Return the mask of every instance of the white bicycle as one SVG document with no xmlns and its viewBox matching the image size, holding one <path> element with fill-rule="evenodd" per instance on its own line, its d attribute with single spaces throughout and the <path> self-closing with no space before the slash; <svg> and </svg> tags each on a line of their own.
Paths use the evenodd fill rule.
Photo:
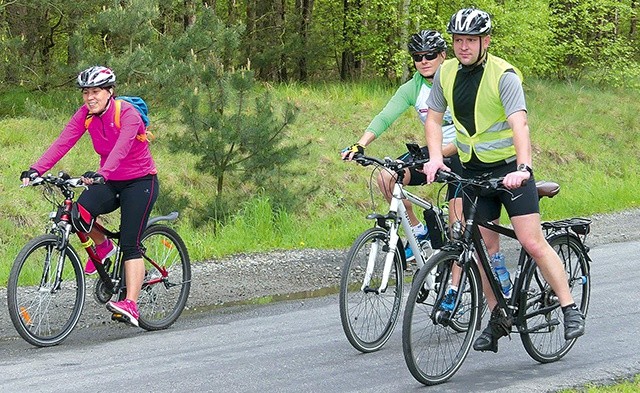
<svg viewBox="0 0 640 393">
<path fill-rule="evenodd" d="M 414 144 L 407 144 L 413 159 L 409 162 L 400 162 L 390 158 L 380 159 L 357 154 L 352 159 L 363 166 L 375 165 L 375 170 L 386 170 L 395 174 L 396 179 L 388 212 L 384 214 L 368 214 L 367 219 L 373 220 L 374 226 L 361 234 L 354 242 L 348 254 L 341 273 L 340 301 L 340 313 L 343 329 L 347 338 L 353 347 L 364 353 L 372 352 L 381 348 L 389 339 L 396 325 L 399 316 L 407 267 L 402 240 L 399 233 L 401 226 L 413 253 L 417 270 L 421 268 L 429 257 L 447 241 L 448 234 L 446 214 L 437 206 L 405 190 L 402 183 L 406 169 L 421 168 L 428 159 L 421 156 L 419 146 Z M 429 233 L 429 240 L 420 242 L 412 233 L 403 200 L 408 200 L 416 207 L 422 208 Z"/>
</svg>

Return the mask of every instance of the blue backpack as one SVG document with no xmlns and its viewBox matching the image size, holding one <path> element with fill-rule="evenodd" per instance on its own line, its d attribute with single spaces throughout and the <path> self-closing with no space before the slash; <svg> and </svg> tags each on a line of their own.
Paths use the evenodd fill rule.
<svg viewBox="0 0 640 393">
<path fill-rule="evenodd" d="M 126 101 L 134 106 L 139 113 L 146 127 L 148 127 L 150 122 L 148 116 L 148 107 L 145 101 L 141 97 L 135 96 L 118 96 L 116 100 L 122 100 Z M 119 118 L 118 121 L 119 124 Z"/>
</svg>

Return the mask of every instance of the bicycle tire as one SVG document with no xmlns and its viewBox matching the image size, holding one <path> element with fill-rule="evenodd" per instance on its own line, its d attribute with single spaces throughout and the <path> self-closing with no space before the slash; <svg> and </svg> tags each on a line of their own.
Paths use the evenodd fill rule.
<svg viewBox="0 0 640 393">
<path fill-rule="evenodd" d="M 563 314 L 553 292 L 542 276 L 536 264 L 530 259 L 526 273 L 521 296 L 526 296 L 526 302 L 521 300 L 521 313 L 524 312 L 521 337 L 524 348 L 533 359 L 541 363 L 549 363 L 561 359 L 573 346 L 577 339 L 564 340 L 564 329 Z M 588 259 L 581 242 L 575 235 L 568 233 L 557 233 L 549 236 L 547 240 L 551 246 L 558 254 L 563 263 L 568 278 L 570 290 L 576 304 L 586 317 L 590 296 L 590 272 Z M 549 312 L 543 313 L 536 313 L 541 309 L 547 307 L 551 308 Z"/>
<path fill-rule="evenodd" d="M 379 350 L 389 339 L 398 321 L 402 299 L 404 275 L 400 254 L 402 250 L 396 249 L 393 264 L 390 271 L 387 289 L 383 292 L 376 291 L 381 282 L 383 270 L 387 253 L 383 249 L 388 246 L 389 237 L 388 231 L 382 228 L 376 227 L 365 231 L 354 242 L 348 254 L 341 273 L 341 279 L 339 301 L 341 322 L 345 335 L 352 346 L 363 353 L 367 353 Z M 362 287 L 368 260 L 372 254 L 375 258 L 374 267 L 369 284 L 365 291 Z"/>
<path fill-rule="evenodd" d="M 174 323 L 180 316 L 187 302 L 190 290 L 191 278 L 191 269 L 188 251 L 183 241 L 176 231 L 169 227 L 161 224 L 156 224 L 147 228 L 143 234 L 141 242 L 145 267 L 145 276 L 139 298 L 138 297 L 139 327 L 149 331 L 166 329 Z M 166 277 L 162 277 L 162 273 L 149 262 L 150 258 L 168 273 Z"/>
<path fill-rule="evenodd" d="M 465 329 L 454 328 L 449 322 L 441 319 L 442 311 L 438 310 L 447 288 L 452 266 L 459 259 L 460 251 L 441 251 L 428 260 L 415 279 L 406 303 L 403 320 L 402 338 L 404 359 L 414 379 L 426 385 L 434 385 L 442 383 L 451 378 L 462 365 L 471 347 L 479 316 L 480 299 L 482 298 L 480 275 L 474 263 L 464 267 L 469 288 L 470 304 Z"/>
<path fill-rule="evenodd" d="M 65 340 L 78 323 L 85 302 L 85 285 L 83 268 L 78 255 L 72 246 L 68 245 L 60 251 L 57 247 L 59 241 L 57 235 L 45 234 L 30 240 L 20 251 L 14 261 L 7 284 L 7 301 L 10 317 L 16 330 L 22 338 L 34 346 L 41 347 L 55 346 Z M 56 271 L 61 260 L 63 264 L 62 281 L 57 287 L 53 281 L 56 275 L 51 273 Z M 51 261 L 47 270 L 47 261 Z"/>
</svg>

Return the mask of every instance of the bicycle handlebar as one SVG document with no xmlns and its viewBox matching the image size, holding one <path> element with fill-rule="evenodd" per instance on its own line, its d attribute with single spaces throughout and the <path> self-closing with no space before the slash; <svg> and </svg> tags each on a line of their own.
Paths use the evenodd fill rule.
<svg viewBox="0 0 640 393">
<path fill-rule="evenodd" d="M 62 190 L 67 190 L 71 188 L 87 188 L 87 185 L 82 181 L 82 177 L 72 177 L 68 174 L 62 171 L 56 176 L 50 173 L 44 176 L 37 177 L 33 180 L 29 182 L 28 186 L 37 186 L 45 184 L 50 184 L 59 188 Z M 105 184 L 103 179 L 100 181 L 94 181 L 94 184 Z M 23 184 L 19 187 L 25 187 Z"/>
<path fill-rule="evenodd" d="M 439 169 L 436 173 L 435 181 L 443 183 L 452 183 L 464 186 L 470 186 L 487 190 L 505 190 L 503 183 L 504 177 L 494 178 L 481 177 L 473 178 L 465 178 L 455 173 Z"/>
<path fill-rule="evenodd" d="M 352 160 L 356 162 L 365 167 L 373 164 L 381 166 L 395 172 L 399 172 L 405 170 L 405 169 L 420 168 L 430 159 L 424 158 L 418 159 L 408 162 L 397 161 L 387 157 L 380 159 L 373 157 L 366 156 L 360 153 L 356 153 Z"/>
</svg>

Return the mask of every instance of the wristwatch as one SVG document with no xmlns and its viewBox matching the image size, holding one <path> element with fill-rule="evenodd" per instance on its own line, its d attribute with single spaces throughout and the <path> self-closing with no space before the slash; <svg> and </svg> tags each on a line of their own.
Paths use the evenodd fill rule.
<svg viewBox="0 0 640 393">
<path fill-rule="evenodd" d="M 522 163 L 517 166 L 517 171 L 524 172 L 529 172 L 532 177 L 533 175 L 533 171 L 531 167 L 524 163 Z"/>
</svg>

